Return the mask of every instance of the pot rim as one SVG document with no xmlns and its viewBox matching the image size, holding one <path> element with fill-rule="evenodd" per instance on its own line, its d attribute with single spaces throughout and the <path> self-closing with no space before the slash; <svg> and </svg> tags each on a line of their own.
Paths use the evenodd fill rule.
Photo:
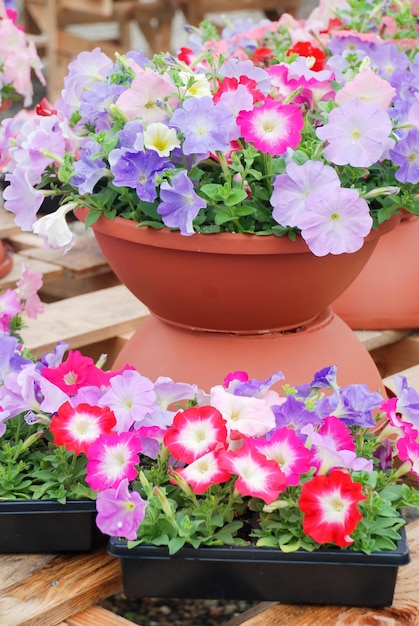
<svg viewBox="0 0 419 626">
<path fill-rule="evenodd" d="M 293 241 L 287 237 L 279 237 L 275 235 L 256 235 L 244 233 L 216 233 L 208 234 L 196 233 L 190 236 L 185 236 L 166 227 L 159 229 L 148 227 L 139 227 L 135 221 L 116 216 L 113 220 L 102 215 L 92 226 L 93 230 L 102 234 L 149 246 L 170 249 L 189 251 L 203 251 L 207 253 L 241 254 L 252 255 L 285 253 L 289 254 L 306 253 L 311 251 L 300 235 Z M 379 226 L 378 230 L 374 230 L 365 238 L 365 242 L 373 241 L 390 231 L 399 223 L 401 216 L 396 214 Z M 75 211 L 76 217 L 84 223 L 89 212 L 89 208 L 81 207 Z M 330 256 L 341 256 L 339 255 L 326 255 Z"/>
</svg>

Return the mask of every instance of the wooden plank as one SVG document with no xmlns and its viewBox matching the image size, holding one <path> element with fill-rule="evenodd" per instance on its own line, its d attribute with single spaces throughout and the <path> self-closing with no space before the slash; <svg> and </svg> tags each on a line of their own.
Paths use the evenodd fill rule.
<svg viewBox="0 0 419 626">
<path fill-rule="evenodd" d="M 0 589 L 4 590 L 11 586 L 19 583 L 23 581 L 29 576 L 41 568 L 48 565 L 55 557 L 50 554 L 32 554 L 28 555 L 22 554 L 9 554 L 7 555 L 0 555 Z"/>
<path fill-rule="evenodd" d="M 14 222 L 14 214 L 5 210 L 1 205 L 0 210 L 0 239 L 8 238 L 12 235 L 16 233 L 20 232 L 21 229 Z"/>
<path fill-rule="evenodd" d="M 386 346 L 399 341 L 410 334 L 411 330 L 380 330 L 374 331 L 354 331 L 358 338 L 369 351 L 385 346 Z"/>
<path fill-rule="evenodd" d="M 57 557 L 32 573 L 22 581 L 4 586 L 0 595 L 0 624 L 7 626 L 55 626 L 69 617 L 82 611 L 110 596 L 121 591 L 120 565 L 118 561 L 104 552 L 100 551 L 85 555 L 65 555 Z"/>
<path fill-rule="evenodd" d="M 419 364 L 397 372 L 398 375 L 401 375 L 406 377 L 409 385 L 419 391 Z M 384 382 L 387 389 L 390 389 L 394 394 L 396 391 L 396 387 L 394 381 L 393 376 L 390 376 L 383 379 L 383 383 Z"/>
<path fill-rule="evenodd" d="M 95 606 L 69 618 L 57 626 L 132 626 L 132 621 L 129 621 L 122 617 L 100 607 Z"/>
<path fill-rule="evenodd" d="M 42 274 L 44 284 L 57 281 L 63 276 L 63 269 L 58 266 L 36 259 L 30 259 L 20 254 L 13 254 L 13 266 L 10 272 L 0 280 L 0 291 L 9 288 L 16 288 L 16 282 L 21 278 L 22 266 L 23 263 L 31 270 Z"/>
<path fill-rule="evenodd" d="M 136 329 L 141 320 L 146 319 L 149 310 L 122 285 L 116 286 L 77 296 L 45 305 L 45 312 L 36 320 L 29 320 L 27 326 L 21 333 L 25 344 L 38 358 L 47 351 L 52 350 L 58 341 L 68 342 L 71 348 L 79 348 L 105 340 Z"/>
<path fill-rule="evenodd" d="M 73 276 L 77 278 L 109 272 L 110 268 L 106 259 L 99 247 L 94 237 L 88 236 L 82 236 L 77 239 L 73 247 L 65 254 L 58 250 L 54 250 L 46 248 L 30 248 L 19 252 L 24 257 L 39 260 L 59 266 L 66 270 Z"/>
</svg>

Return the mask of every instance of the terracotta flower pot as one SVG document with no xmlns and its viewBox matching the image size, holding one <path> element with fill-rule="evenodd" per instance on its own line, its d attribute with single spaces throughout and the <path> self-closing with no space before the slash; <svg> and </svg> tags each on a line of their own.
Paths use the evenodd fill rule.
<svg viewBox="0 0 419 626">
<path fill-rule="evenodd" d="M 376 233 L 370 235 L 360 252 L 335 256 L 315 257 L 300 237 L 295 243 L 285 238 L 233 234 L 197 235 L 186 237 L 167 229 L 138 228 L 134 222 L 121 218 L 110 220 L 103 216 L 92 226 L 98 243 L 117 276 L 153 313 L 123 349 L 114 366 L 119 367 L 128 361 L 151 378 L 163 375 L 188 382 L 194 382 L 206 388 L 221 381 L 228 372 L 237 369 L 245 369 L 254 377 L 267 376 L 274 371 L 282 370 L 290 383 L 302 383 L 317 369 L 333 364 L 345 363 L 339 378 L 342 385 L 348 382 L 367 382 L 376 388 L 381 386 L 381 379 L 369 355 L 350 330 L 328 307 L 352 282 L 370 257 L 380 236 Z M 396 219 L 381 226 L 382 233 L 395 226 Z M 79 209 L 76 216 L 84 222 L 87 209 Z M 354 364 L 349 365 L 349 343 Z"/>
<path fill-rule="evenodd" d="M 12 246 L 8 243 L 0 239 L 0 278 L 2 278 L 8 274 L 11 270 L 13 266 L 13 250 Z"/>
<path fill-rule="evenodd" d="M 406 213 L 396 228 L 380 239 L 369 261 L 351 285 L 332 304 L 333 309 L 352 329 L 391 329 L 414 328 L 419 326 L 419 292 L 417 287 L 419 279 L 419 218 Z"/>
</svg>

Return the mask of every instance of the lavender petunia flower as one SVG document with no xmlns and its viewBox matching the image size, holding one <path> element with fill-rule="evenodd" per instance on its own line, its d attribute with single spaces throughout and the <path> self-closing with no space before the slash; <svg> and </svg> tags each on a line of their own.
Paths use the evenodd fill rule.
<svg viewBox="0 0 419 626">
<path fill-rule="evenodd" d="M 183 146 L 183 151 L 186 155 L 209 152 L 226 151 L 230 145 L 230 139 L 238 137 L 231 134 L 237 130 L 234 117 L 230 110 L 222 104 L 214 104 L 212 98 L 208 96 L 198 98 L 187 98 L 182 107 L 175 111 L 171 120 L 171 125 L 180 129 L 185 135 Z"/>
<path fill-rule="evenodd" d="M 74 170 L 76 173 L 71 179 L 71 184 L 76 186 L 81 194 L 89 194 L 93 193 L 94 188 L 97 182 L 105 175 L 108 170 L 104 162 L 100 157 L 92 158 L 94 154 L 102 152 L 101 146 L 95 141 L 89 140 L 82 143 L 79 153 L 79 160 L 74 163 Z"/>
<path fill-rule="evenodd" d="M 321 127 L 317 128 L 316 133 L 319 138 L 328 142 L 324 149 L 325 157 L 336 165 L 351 165 L 355 167 L 368 167 L 378 161 L 389 146 L 389 137 L 392 130 L 392 123 L 387 112 L 380 109 L 376 104 L 362 101 L 358 98 L 353 98 L 330 112 L 328 123 Z"/>
<path fill-rule="evenodd" d="M 389 155 L 395 164 L 400 166 L 395 174 L 395 178 L 402 183 L 411 183 L 415 184 L 419 182 L 419 130 L 415 128 L 410 130 L 404 138 L 399 140 L 395 146 L 389 151 Z"/>
<path fill-rule="evenodd" d="M 157 211 L 162 217 L 164 224 L 169 227 L 179 229 L 182 235 L 192 235 L 194 232 L 192 221 L 198 214 L 199 210 L 206 207 L 206 203 L 194 190 L 193 183 L 188 177 L 186 171 L 181 171 L 172 178 L 171 183 L 165 182 L 161 184 L 160 192 L 161 202 L 158 207 Z"/>
<path fill-rule="evenodd" d="M 276 382 L 284 379 L 284 374 L 280 371 L 263 381 L 261 381 L 254 379 L 242 382 L 238 381 L 234 381 L 233 385 L 229 386 L 233 388 L 233 395 L 249 397 L 263 397 Z"/>
<path fill-rule="evenodd" d="M 409 386 L 406 377 L 401 375 L 396 375 L 393 377 L 396 387 L 396 394 L 398 399 L 397 404 L 397 411 L 403 414 L 408 420 L 414 424 L 415 428 L 419 429 L 419 393 L 414 388 Z"/>
<path fill-rule="evenodd" d="M 117 488 L 110 488 L 99 492 L 96 501 L 97 514 L 96 521 L 98 527 L 103 533 L 111 536 L 122 537 L 128 540 L 135 540 L 137 536 L 137 530 L 140 523 L 144 518 L 147 502 L 141 498 L 140 494 L 134 491 L 129 491 L 128 486 L 128 479 L 123 479 Z"/>
<path fill-rule="evenodd" d="M 361 384 L 353 384 L 344 388 L 340 388 L 330 396 L 322 398 L 316 405 L 316 410 L 323 418 L 332 415 L 339 418 L 349 426 L 356 425 L 367 428 L 375 426 L 374 412 L 379 408 L 383 400 L 382 395 L 376 392 L 371 392 L 367 385 Z"/>
</svg>

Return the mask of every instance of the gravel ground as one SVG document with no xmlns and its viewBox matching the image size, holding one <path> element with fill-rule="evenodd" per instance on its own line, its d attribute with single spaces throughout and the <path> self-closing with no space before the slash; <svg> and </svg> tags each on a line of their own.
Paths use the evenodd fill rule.
<svg viewBox="0 0 419 626">
<path fill-rule="evenodd" d="M 103 607 L 114 612 L 139 625 L 145 626 L 217 626 L 225 623 L 244 612 L 257 603 L 253 602 L 227 600 L 199 600 L 156 598 L 147 598 L 139 600 L 129 600 L 121 593 L 101 603 Z"/>
</svg>

